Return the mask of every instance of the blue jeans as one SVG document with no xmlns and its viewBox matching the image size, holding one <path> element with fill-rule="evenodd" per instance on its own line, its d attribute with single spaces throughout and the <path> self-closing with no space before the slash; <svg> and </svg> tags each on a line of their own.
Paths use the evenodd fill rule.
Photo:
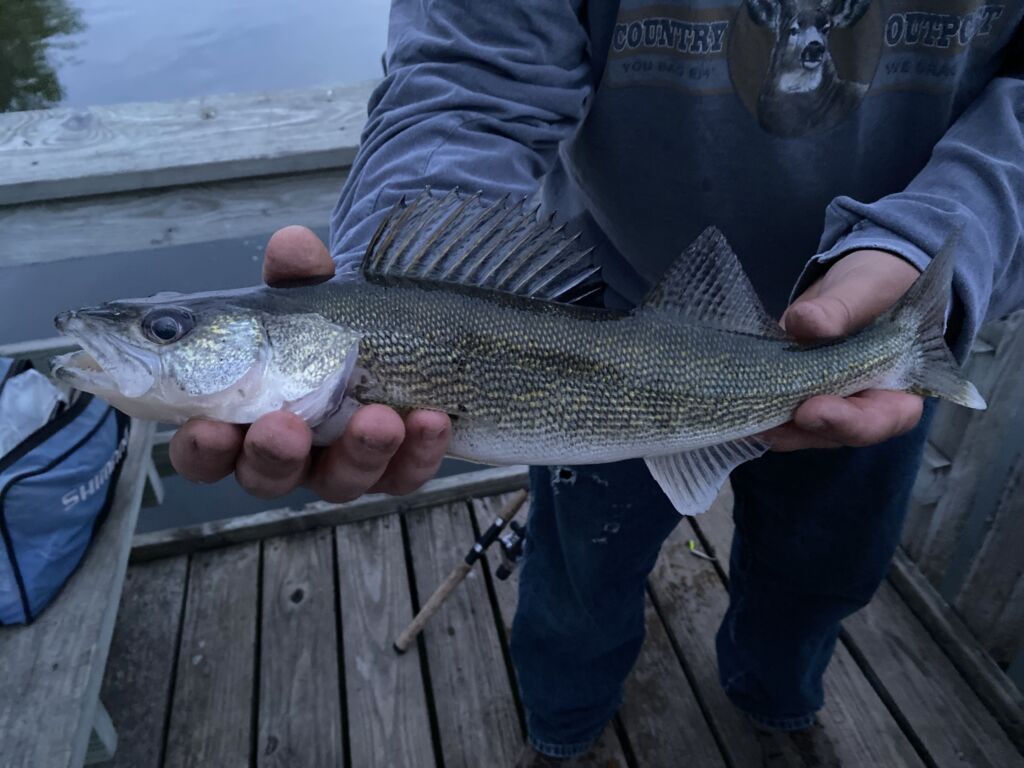
<svg viewBox="0 0 1024 768">
<path fill-rule="evenodd" d="M 788 730 L 810 726 L 823 703 L 822 676 L 834 649 L 841 620 L 866 604 L 880 584 L 895 550 L 926 434 L 931 407 L 915 431 L 872 448 L 768 454 L 733 471 L 735 526 L 730 569 L 730 605 L 716 638 L 720 678 L 729 699 L 763 725 Z M 533 747 L 549 755 L 567 757 L 587 752 L 620 705 L 624 681 L 637 658 L 644 638 L 644 588 L 661 546 L 680 519 L 639 459 L 610 465 L 531 468 L 532 501 L 511 646 Z"/>
</svg>

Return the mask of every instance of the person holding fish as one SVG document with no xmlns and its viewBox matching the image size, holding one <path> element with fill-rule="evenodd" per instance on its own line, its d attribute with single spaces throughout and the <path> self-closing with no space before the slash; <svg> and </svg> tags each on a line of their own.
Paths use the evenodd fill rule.
<svg viewBox="0 0 1024 768">
<path fill-rule="evenodd" d="M 326 400 L 279 399 L 265 416 L 187 421 L 170 443 L 171 459 L 183 477 L 209 483 L 232 473 L 249 493 L 272 498 L 305 483 L 328 501 L 348 501 L 366 492 L 409 493 L 432 476 L 448 450 L 482 460 L 531 462 L 532 505 L 511 646 L 530 732 L 519 766 L 579 765 L 619 706 L 623 683 L 643 644 L 644 581 L 681 512 L 701 512 L 732 469 L 736 527 L 730 576 L 731 603 L 717 638 L 720 679 L 729 698 L 761 729 L 810 729 L 823 702 L 822 678 L 844 618 L 869 601 L 891 561 L 928 429 L 927 394 L 983 408 L 978 392 L 960 377 L 942 337 L 962 359 L 983 319 L 1019 307 L 1024 287 L 1020 243 L 1024 241 L 1024 89 L 1017 32 L 1024 6 L 977 6 L 922 31 L 878 1 L 761 0 L 719 4 L 521 0 L 502 4 L 394 0 L 384 80 L 373 96 L 362 144 L 333 217 L 329 251 L 310 231 L 292 226 L 276 233 L 267 245 L 263 278 L 272 287 L 325 281 L 363 261 L 362 315 L 413 301 L 421 318 L 463 306 L 446 320 L 448 349 L 491 326 L 528 335 L 546 322 L 533 347 L 493 335 L 495 351 L 467 350 L 460 371 L 507 370 L 501 404 L 488 411 L 486 381 L 426 396 L 422 377 L 389 384 L 405 362 L 390 361 L 368 329 L 329 336 L 353 347 L 342 387 L 362 403 L 320 449 L 312 446 Z M 590 309 L 550 308 L 566 294 L 539 290 L 549 263 L 563 289 L 585 284 L 575 252 L 553 230 L 500 199 L 529 197 L 591 245 L 605 285 Z M 201 305 L 179 302 L 188 314 L 126 306 L 103 312 L 137 313 L 154 344 L 176 342 L 204 317 Z M 530 371 L 526 351 L 550 338 L 586 340 L 575 349 L 553 345 L 559 365 Z M 294 296 L 335 289 L 306 287 L 267 293 L 272 316 Z M 713 224 L 736 249 L 750 282 L 718 232 L 697 235 Z M 410 289 L 415 282 L 443 283 L 451 293 Z M 352 370 L 368 371 L 369 383 L 346 384 Z M 263 336 L 288 338 L 284 325 L 267 327 Z M 596 371 L 621 378 L 590 386 Z M 490 262 L 478 243 L 493 234 Z M 480 296 L 524 294 L 518 303 Z M 538 398 L 523 405 L 514 385 Z M 339 381 L 325 396 L 335 409 Z M 677 350 L 654 364 L 655 350 Z M 765 320 L 780 315 L 783 332 Z"/>
</svg>

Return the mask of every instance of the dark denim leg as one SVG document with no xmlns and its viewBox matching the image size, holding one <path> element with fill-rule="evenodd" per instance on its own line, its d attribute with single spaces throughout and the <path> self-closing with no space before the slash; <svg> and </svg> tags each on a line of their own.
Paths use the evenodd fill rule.
<svg viewBox="0 0 1024 768">
<path fill-rule="evenodd" d="M 571 756 L 588 751 L 620 704 L 622 686 L 639 653 L 644 637 L 644 582 L 655 562 L 661 545 L 680 519 L 640 460 L 608 465 L 531 469 L 532 500 L 525 551 L 521 567 L 518 606 L 512 633 L 511 650 L 526 711 L 528 729 L 534 748 L 553 756 Z"/>
<path fill-rule="evenodd" d="M 789 730 L 808 726 L 823 703 L 822 676 L 834 650 L 841 620 L 868 603 L 886 573 L 898 541 L 932 411 L 930 407 L 915 431 L 872 448 L 769 454 L 734 471 L 732 478 L 736 501 L 734 515 L 736 527 L 730 562 L 730 606 L 716 638 L 722 685 L 733 702 L 764 725 Z"/>
</svg>

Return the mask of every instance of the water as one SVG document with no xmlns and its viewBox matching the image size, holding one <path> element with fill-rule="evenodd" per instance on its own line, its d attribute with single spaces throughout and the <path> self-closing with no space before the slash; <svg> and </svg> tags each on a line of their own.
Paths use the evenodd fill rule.
<svg viewBox="0 0 1024 768">
<path fill-rule="evenodd" d="M 8 267 L 0 270 L 0 344 L 56 336 L 53 319 L 57 312 L 70 308 L 95 304 L 116 298 L 147 296 L 160 291 L 190 292 L 250 286 L 260 283 L 262 254 L 271 233 L 262 233 L 246 238 L 167 247 Z M 317 233 L 326 238 L 325 227 Z"/>
<path fill-rule="evenodd" d="M 333 85 L 379 77 L 386 36 L 389 0 L 305 0 L 288 3 L 271 0 L 0 0 L 0 85 L 0 111 L 61 105 L 84 106 L 131 101 L 159 101 L 192 98 L 213 94 Z"/>
</svg>

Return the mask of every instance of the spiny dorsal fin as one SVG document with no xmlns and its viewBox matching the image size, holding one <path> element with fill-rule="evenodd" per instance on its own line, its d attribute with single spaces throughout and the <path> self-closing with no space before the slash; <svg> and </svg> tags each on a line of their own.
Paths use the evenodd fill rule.
<svg viewBox="0 0 1024 768">
<path fill-rule="evenodd" d="M 398 278 L 469 286 L 550 301 L 576 301 L 598 290 L 598 269 L 590 260 L 592 249 L 585 250 L 578 245 L 578 236 L 568 237 L 562 227 L 553 227 L 552 218 L 537 220 L 537 209 L 528 210 L 521 204 L 510 203 L 507 197 L 490 204 L 483 203 L 480 192 L 470 196 L 462 195 L 457 189 L 442 195 L 433 194 L 429 188 L 408 205 L 403 198 L 382 222 L 364 255 L 361 270 L 366 279 L 385 281 Z"/>
<path fill-rule="evenodd" d="M 654 286 L 640 307 L 640 311 L 669 311 L 694 322 L 733 331 L 784 339 L 785 334 L 777 323 L 768 315 L 735 254 L 720 231 L 710 226 L 683 252 L 660 282 Z"/>
</svg>

